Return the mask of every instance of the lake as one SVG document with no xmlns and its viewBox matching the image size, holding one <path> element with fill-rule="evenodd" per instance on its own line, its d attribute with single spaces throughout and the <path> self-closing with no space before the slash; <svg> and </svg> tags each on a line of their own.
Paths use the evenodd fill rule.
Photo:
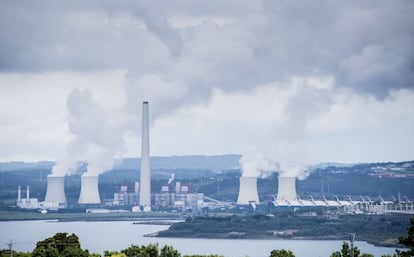
<svg viewBox="0 0 414 257">
<path fill-rule="evenodd" d="M 141 245 L 147 245 L 151 243 L 158 243 L 160 247 L 167 245 L 171 245 L 183 255 L 188 254 L 200 254 L 204 255 L 211 254 L 217 254 L 229 257 L 268 257 L 273 249 L 287 249 L 292 251 L 296 257 L 328 257 L 331 253 L 340 249 L 344 241 L 336 240 L 280 240 L 214 239 L 176 238 L 164 238 L 144 237 L 144 235 L 167 229 L 169 225 L 157 225 L 135 224 L 130 221 L 72 222 L 42 221 L 7 221 L 5 222 L 0 222 L 0 248 L 6 248 L 6 244 L 12 239 L 15 244 L 13 248 L 18 251 L 32 251 L 35 247 L 36 242 L 52 236 L 58 232 L 74 233 L 78 236 L 83 249 L 87 249 L 92 253 L 97 253 L 102 254 L 106 250 L 121 250 L 127 248 L 132 244 Z M 378 257 L 384 254 L 392 254 L 396 250 L 393 248 L 379 247 L 360 241 L 356 241 L 355 244 L 361 251 L 361 253 L 370 253 Z"/>
</svg>

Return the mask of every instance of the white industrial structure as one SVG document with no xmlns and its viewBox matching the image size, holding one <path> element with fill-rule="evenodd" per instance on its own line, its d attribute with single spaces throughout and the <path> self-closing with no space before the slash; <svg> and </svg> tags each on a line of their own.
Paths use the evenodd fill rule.
<svg viewBox="0 0 414 257">
<path fill-rule="evenodd" d="M 44 202 L 50 204 L 54 204 L 58 206 L 61 205 L 66 205 L 66 198 L 64 188 L 64 176 L 59 176 L 51 174 L 47 176 L 47 189 L 45 198 Z"/>
<path fill-rule="evenodd" d="M 161 192 L 155 193 L 154 198 L 154 206 L 158 207 L 177 208 L 199 208 L 204 207 L 204 194 L 202 193 L 193 192 L 191 185 L 187 184 L 181 184 L 181 182 L 176 181 L 175 185 L 171 181 L 161 186 Z"/>
<path fill-rule="evenodd" d="M 285 201 L 292 201 L 297 200 L 296 189 L 296 178 L 294 177 L 287 177 L 279 175 L 278 180 L 278 187 L 277 200 L 280 201 L 284 200 Z"/>
<path fill-rule="evenodd" d="M 149 144 L 149 113 L 148 102 L 144 101 L 143 103 L 142 118 L 142 126 L 141 149 L 141 156 L 140 179 L 140 195 L 139 202 L 140 206 L 149 208 L 151 205 L 151 200 L 150 177 L 150 167 Z"/>
<path fill-rule="evenodd" d="M 257 188 L 257 177 L 242 177 L 244 176 L 240 177 L 240 185 L 238 198 L 237 203 L 239 205 L 247 205 L 251 203 L 258 204 L 260 204 Z"/>
<path fill-rule="evenodd" d="M 87 174 L 83 174 L 81 178 L 81 188 L 80 195 L 78 203 L 81 204 L 101 204 L 98 185 L 98 176 L 92 176 Z"/>
<path fill-rule="evenodd" d="M 30 198 L 30 188 L 31 187 L 27 186 L 26 191 L 26 196 L 23 200 L 21 190 L 21 186 L 18 186 L 18 196 L 16 205 L 20 208 L 30 209 L 34 209 L 38 208 L 39 204 L 38 199 L 36 198 Z"/>
</svg>

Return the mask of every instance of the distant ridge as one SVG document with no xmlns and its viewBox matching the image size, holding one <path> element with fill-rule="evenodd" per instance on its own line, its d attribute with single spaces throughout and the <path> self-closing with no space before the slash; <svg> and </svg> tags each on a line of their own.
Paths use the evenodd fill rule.
<svg viewBox="0 0 414 257">
<path fill-rule="evenodd" d="M 228 154 L 224 155 L 214 155 L 210 156 L 204 155 L 197 155 L 179 156 L 151 157 L 151 169 L 192 169 L 209 170 L 215 172 L 219 172 L 224 170 L 235 169 L 239 168 L 239 160 L 242 155 L 234 154 Z M 49 161 L 30 162 L 15 161 L 11 162 L 6 162 L 0 163 L 0 171 L 30 170 L 37 169 L 45 169 L 50 170 L 53 166 L 55 162 Z M 113 170 L 129 169 L 138 170 L 140 166 L 140 158 L 126 158 L 114 161 L 116 164 Z"/>
</svg>

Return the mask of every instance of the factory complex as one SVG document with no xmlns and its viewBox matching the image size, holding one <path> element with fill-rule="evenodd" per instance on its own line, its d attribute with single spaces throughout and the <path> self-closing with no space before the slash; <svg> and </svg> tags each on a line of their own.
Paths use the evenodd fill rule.
<svg viewBox="0 0 414 257">
<path fill-rule="evenodd" d="M 236 202 L 220 201 L 207 196 L 202 192 L 193 189 L 191 184 L 174 181 L 174 175 L 157 190 L 151 190 L 150 155 L 148 102 L 143 102 L 140 174 L 140 181 L 125 182 L 120 186 L 120 190 L 114 193 L 113 198 L 102 202 L 99 191 L 99 176 L 85 172 L 81 177 L 81 186 L 78 205 L 89 209 L 114 208 L 130 208 L 130 211 L 139 212 L 149 212 L 153 210 L 183 210 L 190 209 L 194 210 L 209 209 L 228 209 L 241 208 L 253 210 L 262 205 L 275 209 L 279 208 L 318 207 L 331 208 L 350 213 L 414 213 L 414 204 L 405 198 L 397 204 L 393 201 L 372 200 L 368 197 L 360 197 L 356 200 L 349 197 L 341 200 L 337 197 L 328 200 L 324 196 L 316 198 L 310 196 L 306 199 L 301 199 L 296 192 L 296 177 L 279 174 L 277 192 L 271 201 L 261 202 L 258 193 L 257 177 L 240 176 L 239 192 Z M 44 212 L 67 208 L 67 201 L 65 193 L 65 176 L 51 173 L 47 177 L 47 190 L 43 203 L 36 198 L 30 198 L 30 189 L 27 185 L 25 197 L 23 199 L 21 186 L 18 186 L 17 207 L 27 209 L 38 209 Z"/>
</svg>

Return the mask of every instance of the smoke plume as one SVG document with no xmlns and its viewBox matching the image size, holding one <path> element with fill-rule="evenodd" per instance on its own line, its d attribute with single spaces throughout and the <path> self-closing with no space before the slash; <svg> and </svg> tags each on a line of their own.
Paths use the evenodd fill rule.
<svg viewBox="0 0 414 257">
<path fill-rule="evenodd" d="M 314 119 L 319 116 L 328 111 L 332 103 L 332 95 L 334 92 L 331 87 L 332 82 L 331 78 L 320 78 L 317 80 L 309 78 L 297 78 L 282 84 L 282 87 L 287 87 L 291 92 L 285 106 L 284 116 L 280 122 L 274 124 L 255 137 L 253 139 L 250 152 L 244 154 L 240 160 L 242 176 L 268 177 L 272 172 L 277 172 L 281 176 L 296 177 L 300 179 L 305 179 L 308 175 L 306 166 L 314 163 L 309 157 L 307 153 L 307 126 L 310 120 Z"/>
<path fill-rule="evenodd" d="M 97 103 L 93 101 L 91 92 L 87 90 L 83 91 L 75 89 L 68 95 L 67 102 L 67 108 L 69 115 L 68 126 L 73 137 L 66 147 L 66 155 L 56 163 L 52 170 L 52 174 L 69 175 L 76 172 L 77 161 L 84 160 L 87 162 L 87 174 L 92 175 L 97 175 L 112 168 L 114 164 L 114 158 L 122 154 L 124 145 L 124 134 L 131 121 L 124 113 L 119 110 L 107 110 Z"/>
<path fill-rule="evenodd" d="M 176 174 L 172 173 L 171 176 L 168 181 L 168 184 L 170 184 L 174 181 L 175 175 Z"/>
</svg>

